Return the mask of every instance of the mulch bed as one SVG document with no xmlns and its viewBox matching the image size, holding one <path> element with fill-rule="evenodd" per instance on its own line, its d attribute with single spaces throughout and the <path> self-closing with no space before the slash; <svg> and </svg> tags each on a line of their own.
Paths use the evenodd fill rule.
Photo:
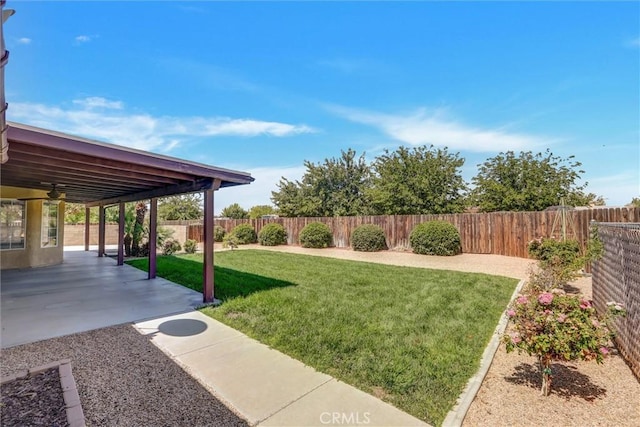
<svg viewBox="0 0 640 427">
<path fill-rule="evenodd" d="M 43 372 L 10 381 L 1 385 L 0 390 L 1 401 L 0 406 L 0 425 L 8 427 L 13 426 L 35 426 L 66 427 L 68 423 L 58 368 L 52 368 Z"/>
</svg>

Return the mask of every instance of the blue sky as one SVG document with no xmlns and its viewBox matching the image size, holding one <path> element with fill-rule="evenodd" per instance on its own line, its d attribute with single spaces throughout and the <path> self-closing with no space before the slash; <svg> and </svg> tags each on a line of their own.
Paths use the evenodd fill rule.
<svg viewBox="0 0 640 427">
<path fill-rule="evenodd" d="M 304 174 L 303 160 L 319 162 L 350 147 L 372 159 L 385 149 L 430 144 L 457 152 L 466 159 L 462 174 L 469 181 L 477 172 L 477 165 L 503 151 L 550 151 L 562 157 L 573 155 L 583 164 L 588 190 L 604 197 L 608 205 L 623 205 L 640 195 L 640 4 L 636 2 L 194 2 L 38 2 L 9 0 L 6 7 L 17 10 L 5 25 L 6 44 L 11 53 L 6 72 L 8 119 L 200 162 L 251 172 L 257 181 L 246 187 L 221 190 L 216 196 L 216 211 L 236 201 L 247 208 L 270 203 L 270 196 L 281 176 L 296 180 Z"/>
</svg>

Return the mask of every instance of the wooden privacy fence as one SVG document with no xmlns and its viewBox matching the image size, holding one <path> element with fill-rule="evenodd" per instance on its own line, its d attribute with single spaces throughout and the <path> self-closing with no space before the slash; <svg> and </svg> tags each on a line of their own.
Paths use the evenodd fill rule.
<svg viewBox="0 0 640 427">
<path fill-rule="evenodd" d="M 615 319 L 618 349 L 628 362 L 636 376 L 640 379 L 640 224 L 622 224 L 598 223 L 598 233 L 604 245 L 604 256 L 599 260 L 594 262 L 592 268 L 593 277 L 592 282 L 594 303 L 599 312 L 607 311 L 606 302 L 613 301 L 623 304 L 627 311 L 626 317 Z"/>
<path fill-rule="evenodd" d="M 299 244 L 299 234 L 303 227 L 312 222 L 324 222 L 333 230 L 334 246 L 341 248 L 350 247 L 350 235 L 357 226 L 364 224 L 376 224 L 384 230 L 388 247 L 392 249 L 401 248 L 409 248 L 409 235 L 417 224 L 432 220 L 448 221 L 456 226 L 460 233 L 463 253 L 494 254 L 527 258 L 527 243 L 534 238 L 553 235 L 560 236 L 562 228 L 562 211 L 544 211 L 542 212 L 507 212 L 431 215 L 359 216 L 352 217 L 288 218 L 242 220 L 215 220 L 215 224 L 223 227 L 228 232 L 240 223 L 250 223 L 257 232 L 267 223 L 278 223 L 283 225 L 288 235 L 288 244 Z M 582 245 L 588 240 L 590 222 L 594 220 L 600 222 L 640 222 L 640 208 L 596 208 L 565 211 L 566 215 L 564 223 L 569 237 L 576 238 Z M 203 241 L 203 225 L 189 225 L 188 238 Z"/>
</svg>

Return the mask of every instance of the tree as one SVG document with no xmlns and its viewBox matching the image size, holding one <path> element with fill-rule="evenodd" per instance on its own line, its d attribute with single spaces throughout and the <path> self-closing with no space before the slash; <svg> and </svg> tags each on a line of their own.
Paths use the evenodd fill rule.
<svg viewBox="0 0 640 427">
<path fill-rule="evenodd" d="M 221 212 L 221 216 L 234 219 L 244 219 L 248 218 L 248 212 L 244 209 L 237 203 L 234 203 L 224 208 Z"/>
<path fill-rule="evenodd" d="M 272 202 L 276 205 L 281 216 L 289 217 L 304 216 L 303 209 L 304 199 L 302 185 L 299 181 L 291 181 L 284 177 L 283 176 L 278 184 L 279 190 L 275 192 L 272 192 Z"/>
<path fill-rule="evenodd" d="M 349 149 L 341 152 L 341 156 L 337 158 L 325 159 L 323 163 L 316 164 L 305 160 L 306 171 L 301 181 L 290 181 L 283 177 L 278 184 L 279 190 L 272 192 L 272 200 L 282 216 L 306 216 L 310 217 L 327 216 L 343 216 L 362 215 L 370 212 L 366 194 L 371 184 L 370 169 L 366 162 L 363 154 L 357 158 L 355 150 Z"/>
<path fill-rule="evenodd" d="M 250 219 L 257 219 L 263 216 L 268 215 L 272 215 L 277 214 L 277 210 L 273 206 L 269 205 L 255 205 L 249 209 L 248 215 Z"/>
<path fill-rule="evenodd" d="M 640 197 L 633 197 L 631 201 L 628 206 L 633 207 L 640 207 Z"/>
<path fill-rule="evenodd" d="M 373 186 L 369 193 L 374 213 L 379 214 L 434 214 L 462 212 L 464 208 L 464 194 L 466 186 L 459 169 L 464 165 L 464 159 L 459 157 L 459 153 L 451 154 L 445 149 L 422 146 L 411 149 L 401 147 L 392 153 L 386 149 L 384 154 L 376 158 L 373 164 L 374 173 Z"/>
<path fill-rule="evenodd" d="M 65 224 L 85 224 L 85 207 L 83 204 L 71 203 L 65 203 Z M 98 213 L 96 208 L 90 208 L 90 223 L 98 223 Z"/>
<path fill-rule="evenodd" d="M 84 224 L 85 220 L 85 205 L 74 203 L 65 203 L 65 224 Z M 119 215 L 117 205 L 110 206 L 105 209 L 105 223 L 117 223 L 119 220 Z M 95 224 L 99 222 L 99 211 L 98 207 L 92 207 L 90 210 L 90 223 Z"/>
<path fill-rule="evenodd" d="M 166 197 L 159 200 L 158 209 L 158 217 L 162 220 L 192 220 L 201 219 L 203 215 L 202 201 L 200 193 L 194 193 L 190 194 L 186 194 Z"/>
<path fill-rule="evenodd" d="M 135 204 L 135 218 L 133 223 L 132 234 L 132 238 L 131 251 L 133 256 L 146 256 L 142 247 L 141 246 L 145 231 L 144 226 L 146 213 L 147 211 L 147 206 L 145 202 L 139 202 Z"/>
<path fill-rule="evenodd" d="M 578 169 L 582 164 L 574 159 L 573 155 L 565 159 L 554 155 L 547 149 L 544 153 L 521 152 L 518 156 L 512 151 L 501 153 L 479 165 L 479 172 L 472 180 L 474 187 L 471 198 L 472 202 L 484 212 L 501 211 L 540 211 L 552 206 L 559 205 L 562 198 L 567 205 L 578 206 L 587 205 L 597 197 L 592 194 L 585 194 L 583 191 L 588 184 L 578 185 L 577 182 L 585 171 Z"/>
</svg>

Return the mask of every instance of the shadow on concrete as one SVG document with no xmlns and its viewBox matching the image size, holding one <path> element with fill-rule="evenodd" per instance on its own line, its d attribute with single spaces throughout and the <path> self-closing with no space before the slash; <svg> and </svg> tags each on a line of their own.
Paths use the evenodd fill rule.
<svg viewBox="0 0 640 427">
<path fill-rule="evenodd" d="M 607 390 L 595 384 L 591 381 L 590 377 L 579 372 L 576 367 L 556 363 L 551 366 L 553 378 L 552 380 L 551 393 L 567 399 L 574 397 L 578 397 L 590 402 L 605 395 Z M 542 384 L 542 380 L 539 366 L 536 364 L 523 363 L 515 367 L 515 373 L 511 376 L 505 377 L 505 380 L 511 383 L 521 385 L 525 385 L 533 388 L 540 389 Z"/>
<path fill-rule="evenodd" d="M 199 320 L 191 319 L 176 319 L 163 322 L 158 327 L 158 331 L 166 335 L 182 337 L 198 335 L 204 332 L 208 327 L 206 323 Z"/>
</svg>

